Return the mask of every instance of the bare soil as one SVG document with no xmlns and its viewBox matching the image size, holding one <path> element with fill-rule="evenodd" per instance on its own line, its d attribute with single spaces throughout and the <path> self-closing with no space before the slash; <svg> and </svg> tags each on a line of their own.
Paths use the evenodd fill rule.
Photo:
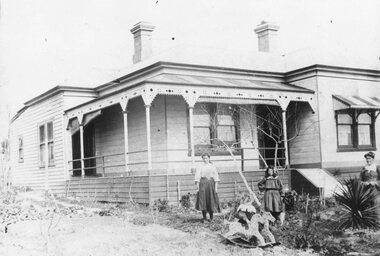
<svg viewBox="0 0 380 256">
<path fill-rule="evenodd" d="M 264 249 L 246 249 L 230 245 L 223 245 L 218 235 L 221 231 L 217 222 L 222 220 L 217 216 L 215 223 L 202 224 L 198 221 L 200 217 L 197 213 L 183 214 L 158 215 L 147 208 L 136 207 L 132 208 L 121 208 L 116 205 L 102 205 L 94 203 L 91 207 L 80 204 L 70 204 L 50 198 L 46 198 L 33 192 L 18 194 L 15 198 L 7 200 L 1 205 L 2 211 L 0 215 L 3 225 L 10 223 L 7 227 L 6 234 L 4 228 L 0 234 L 0 255 L 4 256 L 63 255 L 77 256 L 90 255 L 94 256 L 99 255 L 205 255 L 300 255 L 317 255 L 310 252 L 290 249 L 280 246 Z"/>
<path fill-rule="evenodd" d="M 277 247 L 265 250 L 259 249 L 245 249 L 222 244 L 216 234 L 208 232 L 201 232 L 193 234 L 155 224 L 150 224 L 145 226 L 135 225 L 124 219 L 112 216 L 93 216 L 91 217 L 63 217 L 56 226 L 51 227 L 49 232 L 46 231 L 50 224 L 49 220 L 40 221 L 36 220 L 19 222 L 9 228 L 9 232 L 0 234 L 0 255 L 58 255 L 66 255 L 77 256 L 90 255 L 94 256 L 101 255 L 214 255 L 312 255 L 305 252 L 290 250 L 283 247 Z"/>
</svg>

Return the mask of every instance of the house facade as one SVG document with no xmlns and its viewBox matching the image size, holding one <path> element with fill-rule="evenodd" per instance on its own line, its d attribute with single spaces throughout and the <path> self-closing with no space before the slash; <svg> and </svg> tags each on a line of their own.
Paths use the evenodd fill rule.
<svg viewBox="0 0 380 256">
<path fill-rule="evenodd" d="M 286 167 L 280 174 L 287 189 L 297 185 L 290 182 L 291 168 L 320 168 L 336 173 L 358 173 L 363 162 L 363 153 L 370 150 L 376 152 L 379 142 L 376 137 L 380 127 L 376 120 L 380 107 L 380 69 L 351 68 L 315 63 L 290 70 L 281 64 L 284 56 L 273 54 L 278 26 L 268 23 L 262 23 L 254 30 L 258 35 L 259 53 L 245 62 L 246 56 L 235 56 L 236 61 L 227 58 L 227 53 L 218 54 L 209 48 L 204 56 L 201 51 L 180 49 L 192 58 L 188 58 L 174 51 L 170 56 L 152 56 L 150 43 L 154 27 L 148 23 L 140 22 L 131 29 L 135 42 L 134 64 L 124 76 L 94 88 L 57 87 L 27 102 L 24 107 L 14 118 L 11 125 L 11 149 L 13 184 L 28 186 L 37 189 L 47 188 L 63 193 L 97 198 L 98 200 L 151 202 L 162 197 L 176 202 L 182 195 L 195 191 L 193 173 L 203 152 L 210 152 L 222 178 L 219 191 L 222 198 L 233 198 L 244 184 L 238 174 L 241 170 L 253 188 L 262 176 L 266 163 Z"/>
</svg>

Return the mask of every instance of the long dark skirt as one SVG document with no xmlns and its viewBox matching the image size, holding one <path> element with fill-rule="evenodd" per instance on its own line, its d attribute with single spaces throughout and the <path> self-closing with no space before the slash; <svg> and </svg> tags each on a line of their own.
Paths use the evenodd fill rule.
<svg viewBox="0 0 380 256">
<path fill-rule="evenodd" d="M 215 190 L 215 183 L 213 179 L 208 180 L 207 178 L 201 178 L 199 185 L 199 190 L 197 195 L 197 199 L 195 208 L 200 211 L 215 212 L 220 212 L 219 201 L 218 196 Z"/>
<path fill-rule="evenodd" d="M 264 194 L 264 207 L 265 211 L 271 212 L 274 213 L 279 213 L 284 211 L 284 207 L 283 203 L 281 199 L 281 196 L 278 190 L 266 190 Z"/>
</svg>

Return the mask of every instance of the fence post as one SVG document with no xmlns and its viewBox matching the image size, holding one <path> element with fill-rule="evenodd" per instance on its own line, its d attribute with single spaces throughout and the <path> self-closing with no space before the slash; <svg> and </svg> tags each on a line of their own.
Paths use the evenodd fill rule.
<svg viewBox="0 0 380 256">
<path fill-rule="evenodd" d="M 169 178 L 168 171 L 166 171 L 166 193 L 167 201 L 169 201 Z"/>
<path fill-rule="evenodd" d="M 68 180 L 66 183 L 66 199 L 68 197 L 70 188 L 70 182 L 72 181 Z"/>
<path fill-rule="evenodd" d="M 105 177 L 105 158 L 106 157 L 102 156 L 102 165 L 103 177 Z"/>
<path fill-rule="evenodd" d="M 151 184 L 152 186 L 151 181 L 151 179 L 150 170 L 148 170 L 148 177 L 147 175 L 148 183 L 148 199 L 149 205 L 152 205 L 153 202 L 151 192 Z"/>
<path fill-rule="evenodd" d="M 79 182 L 79 187 L 80 195 L 79 199 L 80 198 L 81 201 L 82 199 L 82 195 L 81 182 Z"/>
<path fill-rule="evenodd" d="M 236 199 L 237 195 L 237 184 L 235 180 L 234 182 L 234 196 Z"/>
<path fill-rule="evenodd" d="M 178 179 L 177 184 L 177 194 L 178 198 L 177 203 L 179 206 L 180 202 L 180 193 L 181 195 L 180 186 L 180 182 Z"/>
</svg>

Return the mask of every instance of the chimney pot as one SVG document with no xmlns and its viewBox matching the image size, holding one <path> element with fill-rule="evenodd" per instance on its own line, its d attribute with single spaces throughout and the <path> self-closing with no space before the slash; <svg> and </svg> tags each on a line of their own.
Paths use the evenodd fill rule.
<svg viewBox="0 0 380 256">
<path fill-rule="evenodd" d="M 277 50 L 277 31 L 279 30 L 279 26 L 276 24 L 272 22 L 263 21 L 256 27 L 255 31 L 258 36 L 258 47 L 259 51 L 266 52 L 276 52 Z"/>
<path fill-rule="evenodd" d="M 150 57 L 152 53 L 152 42 L 151 44 L 152 33 L 156 27 L 152 25 L 152 24 L 148 22 L 143 21 L 134 25 L 132 29 L 130 30 L 134 37 L 134 50 L 133 63 L 136 63 L 141 61 Z"/>
</svg>

